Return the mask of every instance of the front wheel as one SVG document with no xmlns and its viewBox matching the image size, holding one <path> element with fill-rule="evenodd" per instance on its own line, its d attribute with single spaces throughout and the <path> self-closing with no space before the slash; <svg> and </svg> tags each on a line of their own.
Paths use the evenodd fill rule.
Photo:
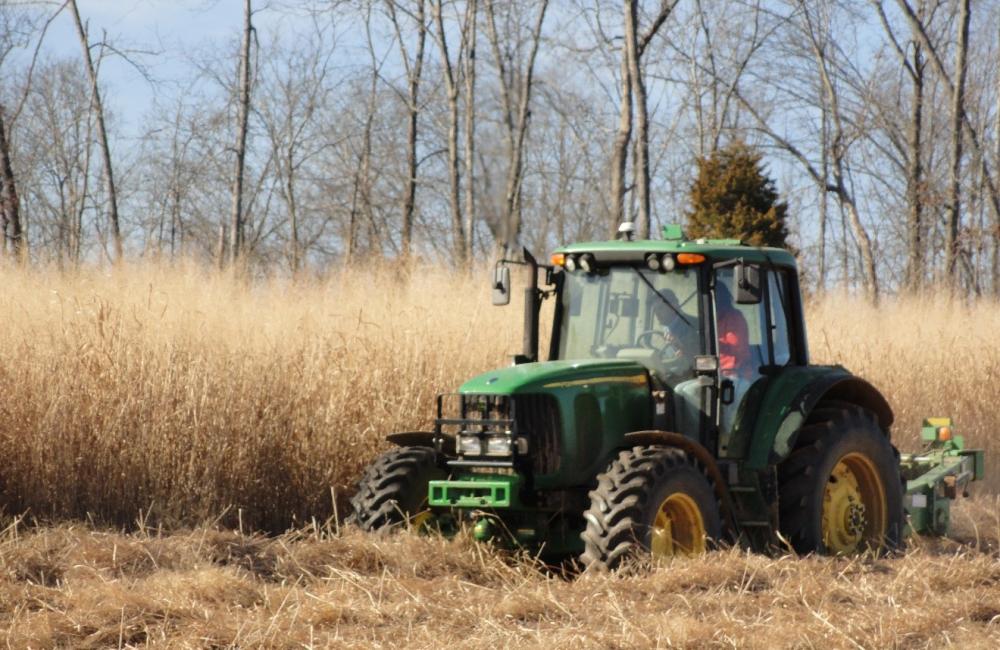
<svg viewBox="0 0 1000 650">
<path fill-rule="evenodd" d="M 591 504 L 585 515 L 586 527 L 581 536 L 586 547 L 580 561 L 588 568 L 615 569 L 628 557 L 647 552 L 656 560 L 704 553 L 711 542 L 721 537 L 721 517 L 715 494 L 707 478 L 681 450 L 655 446 L 624 450 L 598 478 L 598 486 L 590 492 Z"/>
<path fill-rule="evenodd" d="M 816 552 L 833 555 L 850 555 L 869 550 L 895 549 L 901 545 L 905 520 L 902 483 L 896 452 L 870 412 L 853 405 L 843 404 L 821 404 L 799 434 L 795 450 L 778 468 L 779 486 L 780 530 L 798 553 Z"/>
<path fill-rule="evenodd" d="M 385 529 L 407 523 L 418 529 L 428 528 L 433 523 L 434 513 L 427 507 L 428 481 L 448 478 L 446 472 L 437 465 L 437 455 L 433 449 L 422 447 L 403 447 L 390 450 L 377 458 L 367 469 L 359 482 L 357 493 L 350 501 L 354 510 L 354 520 L 363 530 L 370 531 Z"/>
</svg>

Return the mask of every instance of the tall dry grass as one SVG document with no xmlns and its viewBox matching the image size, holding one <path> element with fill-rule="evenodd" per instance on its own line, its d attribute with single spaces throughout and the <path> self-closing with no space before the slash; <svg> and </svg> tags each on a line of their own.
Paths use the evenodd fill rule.
<svg viewBox="0 0 1000 650">
<path fill-rule="evenodd" d="M 224 517 L 224 522 L 275 531 L 333 515 L 333 494 L 342 503 L 363 465 L 382 448 L 384 433 L 428 426 L 436 393 L 455 389 L 464 378 L 504 363 L 520 344 L 521 307 L 491 308 L 484 273 L 471 277 L 436 268 L 417 269 L 406 276 L 391 268 L 348 271 L 324 280 L 243 282 L 195 266 L 175 268 L 139 264 L 116 270 L 57 271 L 0 269 L 0 459 L 0 502 L 9 513 L 28 512 L 43 519 L 84 518 L 121 525 L 137 520 L 175 525 Z M 994 405 L 1000 404 L 1000 347 L 992 339 L 1000 329 L 1000 306 L 989 302 L 967 306 L 890 300 L 877 309 L 848 297 L 833 297 L 809 305 L 810 343 L 815 361 L 842 363 L 885 390 L 897 413 L 896 435 L 902 447 L 914 447 L 921 416 L 952 414 L 960 431 L 989 451 L 989 488 L 996 489 L 1000 436 Z"/>
<path fill-rule="evenodd" d="M 968 445 L 987 449 L 987 481 L 979 489 L 994 492 L 1000 487 L 1000 303 L 992 300 L 965 303 L 928 293 L 920 298 L 890 299 L 877 308 L 860 299 L 843 296 L 832 296 L 813 302 L 807 309 L 810 348 L 813 360 L 818 363 L 840 363 L 870 381 L 884 393 L 895 412 L 894 441 L 903 450 L 920 448 L 919 432 L 922 419 L 931 416 L 952 416 L 958 433 L 965 436 Z"/>
<path fill-rule="evenodd" d="M 385 432 L 429 425 L 436 391 L 454 387 L 467 373 L 499 364 L 515 336 L 510 311 L 488 309 L 487 287 L 439 270 L 418 270 L 406 278 L 389 270 L 345 273 L 325 281 L 244 283 L 194 266 L 175 269 L 147 265 L 111 271 L 87 270 L 72 274 L 4 269 L 0 290 L 0 391 L 0 500 L 10 513 L 28 511 L 40 517 L 90 517 L 103 522 L 128 523 L 140 516 L 170 524 L 203 520 L 228 510 L 227 519 L 273 530 L 332 513 L 331 491 L 344 496 L 363 465 L 379 450 Z"/>
</svg>

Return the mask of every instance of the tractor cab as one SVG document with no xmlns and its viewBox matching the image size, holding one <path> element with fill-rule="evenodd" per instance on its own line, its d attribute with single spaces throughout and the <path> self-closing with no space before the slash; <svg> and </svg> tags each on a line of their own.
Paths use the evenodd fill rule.
<svg viewBox="0 0 1000 650">
<path fill-rule="evenodd" d="M 656 428 L 676 432 L 701 441 L 722 457 L 744 452 L 745 442 L 738 434 L 752 427 L 769 378 L 789 367 L 809 365 L 794 257 L 785 250 L 748 247 L 735 240 L 687 240 L 667 229 L 661 241 L 618 241 L 581 243 L 559 249 L 552 256 L 549 276 L 556 305 L 549 360 L 615 359 L 636 361 L 648 370 L 653 390 L 665 396 L 656 418 Z"/>
</svg>

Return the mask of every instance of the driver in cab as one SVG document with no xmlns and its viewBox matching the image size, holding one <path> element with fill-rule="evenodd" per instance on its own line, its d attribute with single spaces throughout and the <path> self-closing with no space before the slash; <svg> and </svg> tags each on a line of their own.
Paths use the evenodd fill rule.
<svg viewBox="0 0 1000 650">
<path fill-rule="evenodd" d="M 663 328 L 660 333 L 663 339 L 663 344 L 660 349 L 661 359 L 665 362 L 672 364 L 687 360 L 693 364 L 693 359 L 699 352 L 698 330 L 696 321 L 689 315 L 684 314 L 674 292 L 669 289 L 662 289 L 651 297 L 653 313 L 657 323 Z"/>
</svg>

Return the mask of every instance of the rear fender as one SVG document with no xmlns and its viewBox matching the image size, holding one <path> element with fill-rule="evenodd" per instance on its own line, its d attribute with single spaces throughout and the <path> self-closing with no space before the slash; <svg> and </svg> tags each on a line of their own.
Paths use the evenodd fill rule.
<svg viewBox="0 0 1000 650">
<path fill-rule="evenodd" d="M 887 438 L 894 419 L 892 410 L 885 398 L 873 385 L 839 366 L 810 366 L 787 369 L 775 378 L 767 390 L 754 430 L 747 462 L 748 469 L 762 469 L 778 463 L 789 455 L 794 448 L 799 431 L 818 404 L 824 401 L 836 401 L 855 404 L 873 413 Z"/>
<path fill-rule="evenodd" d="M 427 447 L 435 449 L 444 454 L 450 456 L 455 455 L 455 441 L 452 436 L 445 434 L 440 434 L 441 448 L 437 447 L 438 434 L 427 431 L 413 431 L 411 432 L 399 432 L 390 434 L 386 436 L 386 440 L 400 447 Z"/>
</svg>

